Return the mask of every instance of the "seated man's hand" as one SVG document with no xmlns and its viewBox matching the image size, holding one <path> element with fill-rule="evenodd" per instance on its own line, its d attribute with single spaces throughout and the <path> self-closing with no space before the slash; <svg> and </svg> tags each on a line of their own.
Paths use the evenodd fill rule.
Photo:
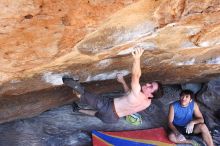
<svg viewBox="0 0 220 146">
<path fill-rule="evenodd" d="M 187 134 L 191 134 L 193 131 L 194 126 L 194 122 L 191 121 L 191 122 L 187 124 L 186 128 L 186 132 Z"/>
<path fill-rule="evenodd" d="M 187 139 L 183 136 L 185 135 L 179 134 L 178 134 L 176 138 L 177 138 L 178 141 L 185 141 Z"/>
</svg>

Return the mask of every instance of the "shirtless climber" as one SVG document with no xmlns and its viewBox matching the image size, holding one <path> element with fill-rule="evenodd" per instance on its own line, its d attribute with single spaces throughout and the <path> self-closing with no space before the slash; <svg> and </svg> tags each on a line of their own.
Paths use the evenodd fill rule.
<svg viewBox="0 0 220 146">
<path fill-rule="evenodd" d="M 132 71 L 131 82 L 131 89 L 128 94 L 118 98 L 105 98 L 100 95 L 99 95 L 86 91 L 82 85 L 78 82 L 69 77 L 63 77 L 63 83 L 68 86 L 70 87 L 79 94 L 80 102 L 84 104 L 87 104 L 95 108 L 97 110 L 91 110 L 79 109 L 78 111 L 86 114 L 95 116 L 101 120 L 106 123 L 113 123 L 117 122 L 120 118 L 143 110 L 150 106 L 153 96 L 154 98 L 153 93 L 161 91 L 157 82 L 147 83 L 141 86 L 139 82 L 140 76 L 141 78 L 140 58 L 144 51 L 142 48 L 137 48 L 132 51 L 133 61 Z M 74 104 L 77 106 L 76 102 Z"/>
</svg>

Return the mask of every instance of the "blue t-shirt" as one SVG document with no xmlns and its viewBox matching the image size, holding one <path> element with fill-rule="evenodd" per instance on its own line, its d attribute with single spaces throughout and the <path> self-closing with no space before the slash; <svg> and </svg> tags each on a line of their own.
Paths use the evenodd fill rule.
<svg viewBox="0 0 220 146">
<path fill-rule="evenodd" d="M 174 117 L 173 124 L 179 126 L 185 126 L 193 119 L 194 107 L 194 101 L 192 100 L 187 107 L 182 107 L 179 99 L 178 101 L 176 101 L 173 103 L 172 103 L 174 110 Z"/>
</svg>

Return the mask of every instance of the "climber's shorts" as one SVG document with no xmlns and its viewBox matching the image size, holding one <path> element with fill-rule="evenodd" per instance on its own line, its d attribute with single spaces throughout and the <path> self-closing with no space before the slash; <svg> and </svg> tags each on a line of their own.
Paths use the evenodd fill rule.
<svg viewBox="0 0 220 146">
<path fill-rule="evenodd" d="M 108 98 L 101 96 L 98 94 L 96 94 L 85 91 L 85 92 L 81 97 L 81 103 L 87 104 L 95 108 L 98 111 L 94 115 L 105 123 L 115 123 L 119 120 L 119 116 L 117 114 L 115 109 L 114 102 L 113 98 Z"/>
</svg>

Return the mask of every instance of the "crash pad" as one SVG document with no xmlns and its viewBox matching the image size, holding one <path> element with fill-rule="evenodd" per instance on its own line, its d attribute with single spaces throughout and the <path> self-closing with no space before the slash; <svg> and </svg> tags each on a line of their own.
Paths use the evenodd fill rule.
<svg viewBox="0 0 220 146">
<path fill-rule="evenodd" d="M 104 131 L 99 131 L 93 130 L 92 132 L 93 146 L 107 146 L 111 145 L 118 146 L 174 146 L 176 145 L 168 140 L 167 134 L 164 128 L 162 127 L 158 128 L 150 129 L 143 130 L 125 131 L 110 132 Z"/>
</svg>

